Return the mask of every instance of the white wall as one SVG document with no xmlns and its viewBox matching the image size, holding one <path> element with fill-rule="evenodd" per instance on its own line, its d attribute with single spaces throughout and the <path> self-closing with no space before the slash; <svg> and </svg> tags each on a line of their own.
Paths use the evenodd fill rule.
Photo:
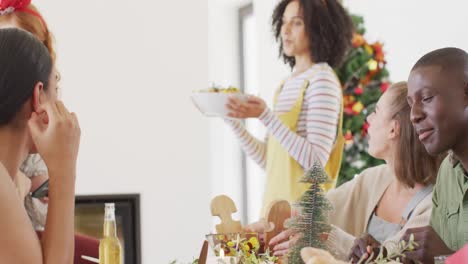
<svg viewBox="0 0 468 264">
<path fill-rule="evenodd" d="M 421 56 L 432 50 L 449 46 L 454 46 L 468 50 L 468 31 L 466 24 L 468 1 L 464 0 L 413 0 L 409 1 L 405 0 L 344 0 L 344 4 L 354 13 L 364 15 L 369 40 L 378 40 L 383 42 L 388 62 L 388 67 L 392 81 L 406 80 L 413 65 Z"/>
<path fill-rule="evenodd" d="M 208 6 L 206 0 L 165 1 L 155 0 L 113 1 L 109 0 L 91 1 L 67 1 L 43 0 L 36 3 L 44 15 L 56 37 L 58 52 L 58 62 L 62 77 L 63 99 L 72 110 L 78 113 L 82 129 L 82 136 L 77 179 L 77 194 L 141 193 L 141 224 L 143 263 L 166 263 L 175 258 L 187 262 L 198 255 L 204 236 L 212 227 L 209 212 L 210 186 L 208 122 L 195 109 L 189 99 L 190 91 L 206 87 L 208 78 Z"/>
</svg>

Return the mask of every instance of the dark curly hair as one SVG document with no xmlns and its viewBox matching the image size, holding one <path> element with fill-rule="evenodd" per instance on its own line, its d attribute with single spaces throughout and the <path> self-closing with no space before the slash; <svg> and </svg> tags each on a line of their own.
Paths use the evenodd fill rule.
<svg viewBox="0 0 468 264">
<path fill-rule="evenodd" d="M 337 0 L 281 0 L 275 8 L 272 17 L 272 25 L 276 41 L 279 42 L 279 56 L 283 58 L 284 62 L 288 64 L 293 68 L 295 65 L 295 58 L 287 56 L 283 53 L 283 45 L 281 39 L 281 31 L 283 14 L 288 4 L 293 1 L 299 1 L 301 9 L 303 13 L 306 34 L 309 40 L 309 49 L 311 52 L 311 60 L 316 63 L 325 62 L 334 68 L 339 67 L 346 55 L 348 50 L 351 46 L 351 42 L 354 30 L 354 26 L 350 17 L 346 11 Z"/>
</svg>

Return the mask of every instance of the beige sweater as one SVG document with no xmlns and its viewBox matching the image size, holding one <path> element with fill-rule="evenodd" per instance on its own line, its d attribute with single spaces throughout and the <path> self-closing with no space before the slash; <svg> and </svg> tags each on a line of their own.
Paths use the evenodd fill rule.
<svg viewBox="0 0 468 264">
<path fill-rule="evenodd" d="M 342 260 L 347 260 L 350 251 L 356 238 L 367 232 L 367 225 L 372 214 L 379 201 L 387 188 L 395 178 L 388 166 L 385 164 L 367 169 L 350 181 L 335 189 L 331 190 L 327 193 L 327 197 L 334 208 L 329 214 L 329 221 L 332 225 L 332 230 L 329 235 L 327 243 L 331 252 L 338 258 Z M 415 208 L 409 220 L 399 232 L 385 241 L 384 245 L 390 253 L 393 249 L 408 228 L 425 226 L 429 224 L 432 207 L 432 193 L 424 198 Z"/>
</svg>

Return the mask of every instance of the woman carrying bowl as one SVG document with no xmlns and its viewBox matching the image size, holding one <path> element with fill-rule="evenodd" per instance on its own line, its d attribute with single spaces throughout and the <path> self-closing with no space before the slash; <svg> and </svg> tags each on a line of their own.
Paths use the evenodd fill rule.
<svg viewBox="0 0 468 264">
<path fill-rule="evenodd" d="M 292 202 L 298 199 L 309 186 L 299 183 L 300 176 L 316 162 L 322 165 L 330 177 L 332 183 L 327 188 L 333 187 L 339 170 L 344 142 L 341 131 L 342 107 L 342 87 L 333 69 L 341 63 L 350 45 L 353 31 L 352 21 L 337 0 L 281 0 L 275 8 L 272 17 L 272 24 L 276 40 L 279 42 L 279 54 L 292 70 L 290 76 L 283 81 L 276 92 L 273 109 L 268 108 L 263 99 L 251 95 L 245 102 L 234 96 L 228 100 L 229 118 L 257 118 L 268 130 L 266 141 L 261 141 L 253 137 L 238 120 L 226 120 L 239 139 L 243 149 L 256 163 L 266 170 L 267 179 L 262 212 L 273 200 L 282 199 Z"/>
</svg>

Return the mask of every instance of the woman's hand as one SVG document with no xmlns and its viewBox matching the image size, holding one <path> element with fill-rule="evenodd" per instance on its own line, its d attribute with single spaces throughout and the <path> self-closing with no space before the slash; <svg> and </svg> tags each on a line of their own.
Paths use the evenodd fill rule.
<svg viewBox="0 0 468 264">
<path fill-rule="evenodd" d="M 292 229 L 286 229 L 270 240 L 269 245 L 271 247 L 273 247 L 273 255 L 276 256 L 283 256 L 287 254 L 290 248 L 294 246 L 298 241 L 301 238 L 302 234 L 297 232 Z"/>
<path fill-rule="evenodd" d="M 53 177 L 58 175 L 62 178 L 72 177 L 74 183 L 75 172 L 81 132 L 77 118 L 74 113 L 70 113 L 60 100 L 55 102 L 48 102 L 40 106 L 37 112 L 33 112 L 29 122 L 29 127 L 33 141 L 39 153 L 44 160 L 49 170 L 49 175 L 51 182 L 58 180 Z M 43 114 L 47 118 L 42 118 Z"/>
<path fill-rule="evenodd" d="M 351 247 L 351 252 L 349 258 L 350 259 L 352 263 L 358 263 L 361 258 L 364 260 L 368 260 L 368 259 L 372 260 L 376 258 L 378 256 L 381 244 L 374 238 L 370 235 L 366 234 L 360 238 L 356 239 L 352 248 Z M 384 252 L 382 254 L 386 255 L 385 247 L 383 247 Z"/>
<path fill-rule="evenodd" d="M 243 227 L 243 231 L 246 232 L 250 232 L 263 233 L 272 231 L 274 228 L 274 227 L 273 223 L 269 223 L 264 219 L 266 218 L 262 218 L 257 222 L 255 222 Z"/>
<path fill-rule="evenodd" d="M 54 102 L 48 102 L 40 106 L 33 112 L 29 121 L 29 127 L 32 139 L 38 152 L 46 164 L 48 169 L 49 181 L 49 198 L 50 198 L 44 235 L 41 240 L 42 254 L 44 263 L 73 263 L 74 237 L 73 238 L 74 229 L 74 208 L 76 165 L 81 133 L 78 121 L 76 115 L 68 111 L 62 102 L 56 101 Z"/>
<path fill-rule="evenodd" d="M 263 99 L 255 96 L 249 95 L 247 101 L 243 101 L 237 97 L 232 96 L 230 97 L 226 106 L 228 108 L 229 112 L 228 116 L 235 118 L 257 118 L 265 111 L 266 105 Z"/>
</svg>

